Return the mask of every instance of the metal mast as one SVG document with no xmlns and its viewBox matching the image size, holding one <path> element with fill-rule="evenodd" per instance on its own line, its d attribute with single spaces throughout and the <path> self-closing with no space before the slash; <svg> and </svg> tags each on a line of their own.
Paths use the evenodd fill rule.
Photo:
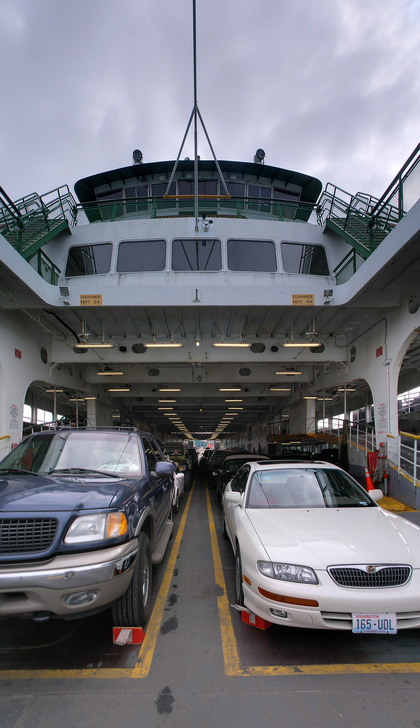
<svg viewBox="0 0 420 728">
<path fill-rule="evenodd" d="M 174 178 L 180 157 L 193 119 L 194 119 L 194 203 L 195 229 L 198 233 L 199 204 L 198 185 L 198 164 L 199 160 L 198 151 L 198 120 L 200 121 L 208 143 L 211 150 L 223 189 L 225 194 L 220 197 L 230 198 L 230 196 L 208 134 L 201 114 L 198 107 L 197 94 L 197 63 L 196 40 L 196 0 L 193 0 L 193 96 L 194 104 L 176 161 L 170 177 L 164 197 L 169 198 L 180 197 L 177 195 L 170 195 L 169 191 Z"/>
</svg>

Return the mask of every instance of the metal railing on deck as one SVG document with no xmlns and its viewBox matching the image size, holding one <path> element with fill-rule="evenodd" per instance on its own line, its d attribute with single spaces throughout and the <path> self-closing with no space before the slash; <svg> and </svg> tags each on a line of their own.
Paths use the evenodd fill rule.
<svg viewBox="0 0 420 728">
<path fill-rule="evenodd" d="M 260 219 L 291 220 L 307 220 L 311 214 L 316 208 L 316 204 L 290 200 L 285 201 L 268 198 L 241 197 L 199 196 L 199 215 Z M 113 221 L 123 217 L 127 217 L 153 219 L 159 217 L 195 217 L 194 198 L 179 196 L 170 198 L 158 197 L 149 197 L 122 199 L 105 202 L 94 202 L 78 205 L 78 210 L 83 210 L 90 221 L 97 220 L 106 220 Z"/>
<path fill-rule="evenodd" d="M 413 481 L 415 487 L 420 480 L 420 448 L 419 444 L 420 440 L 420 435 L 414 435 L 409 433 L 401 432 L 399 433 L 398 456 L 398 473 L 402 473 L 408 475 Z"/>
</svg>

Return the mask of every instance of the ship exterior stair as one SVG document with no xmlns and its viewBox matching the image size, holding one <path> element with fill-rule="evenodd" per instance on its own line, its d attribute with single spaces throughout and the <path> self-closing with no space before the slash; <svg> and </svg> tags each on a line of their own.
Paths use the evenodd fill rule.
<svg viewBox="0 0 420 728">
<path fill-rule="evenodd" d="M 44 278 L 43 272 L 47 271 L 51 283 L 56 283 L 60 272 L 42 250 L 47 243 L 62 232 L 68 232 L 75 223 L 77 210 L 75 201 L 66 185 L 42 196 L 34 193 L 15 202 L 11 200 L 2 188 L 0 188 L 0 234 L 29 262 L 37 255 L 38 259 L 37 264 L 38 271 Z"/>
<path fill-rule="evenodd" d="M 320 200 L 318 210 L 318 222 L 324 226 L 324 230 L 332 230 L 353 247 L 357 254 L 366 260 L 376 249 L 401 218 L 398 209 L 390 205 L 381 208 L 380 214 L 373 216 L 372 212 L 379 201 L 375 198 L 361 193 L 350 195 L 343 190 L 329 184 L 324 191 Z"/>
</svg>

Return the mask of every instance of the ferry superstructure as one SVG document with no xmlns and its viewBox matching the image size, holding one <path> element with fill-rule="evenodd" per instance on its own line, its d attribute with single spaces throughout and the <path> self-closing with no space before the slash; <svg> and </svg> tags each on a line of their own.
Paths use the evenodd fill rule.
<svg viewBox="0 0 420 728">
<path fill-rule="evenodd" d="M 67 187 L 12 201 L 1 188 L 0 237 L 0 277 L 2 346 L 0 356 L 0 443 L 3 455 L 21 439 L 24 404 L 96 425 L 129 422 L 154 431 L 164 440 L 220 438 L 222 444 L 244 446 L 261 453 L 283 433 L 315 433 L 320 420 L 363 410 L 366 423 L 375 420 L 374 447 L 386 441 L 390 463 L 396 459 L 399 440 L 397 394 L 420 384 L 415 342 L 420 324 L 419 265 L 420 207 L 412 182 L 418 179 L 420 144 L 380 200 L 363 193 L 348 194 L 311 176 L 270 165 L 259 148 L 250 162 L 203 160 L 145 162 L 137 149 L 130 165 L 83 178 L 75 184 L 75 198 Z M 402 481 L 395 470 L 395 483 Z"/>
</svg>

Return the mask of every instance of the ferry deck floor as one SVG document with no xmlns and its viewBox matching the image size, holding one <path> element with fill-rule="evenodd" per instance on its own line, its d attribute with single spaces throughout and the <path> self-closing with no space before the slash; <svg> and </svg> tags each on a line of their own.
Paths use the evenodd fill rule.
<svg viewBox="0 0 420 728">
<path fill-rule="evenodd" d="M 234 603 L 234 560 L 229 543 L 222 538 L 221 508 L 215 494 L 199 475 L 191 491 L 185 494 L 179 513 L 175 517 L 174 534 L 164 562 L 154 571 L 153 592 L 154 607 L 142 646 L 113 644 L 109 613 L 73 622 L 54 621 L 38 623 L 15 619 L 0 622 L 0 728 L 107 728 L 111 726 L 221 727 L 235 725 L 298 728 L 305 726 L 391 728 L 420 727 L 420 630 L 401 631 L 395 636 L 356 635 L 346 632 L 300 630 L 273 626 L 265 632 L 244 624 L 239 613 L 230 606 Z M 412 521 L 420 514 L 409 513 Z"/>
</svg>

